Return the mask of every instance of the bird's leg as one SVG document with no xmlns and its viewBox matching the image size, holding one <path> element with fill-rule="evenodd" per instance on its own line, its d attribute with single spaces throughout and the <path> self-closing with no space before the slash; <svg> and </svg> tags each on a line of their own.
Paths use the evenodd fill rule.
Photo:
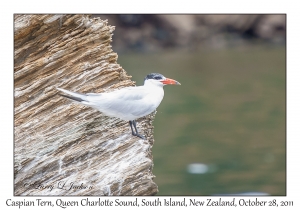
<svg viewBox="0 0 300 210">
<path fill-rule="evenodd" d="M 134 119 L 133 121 L 129 121 L 130 127 L 131 127 L 132 135 L 134 136 L 141 137 L 139 138 L 145 139 L 145 137 L 139 134 L 136 127 L 136 123 Z M 134 132 L 134 129 L 133 131 L 132 124 L 134 127 L 136 132 Z"/>
<path fill-rule="evenodd" d="M 132 123 L 133 125 L 132 121 L 129 121 L 130 127 L 131 127 L 132 135 L 135 136 L 136 136 L 136 132 L 135 134 L 134 131 L 132 127 Z"/>
<path fill-rule="evenodd" d="M 134 126 L 136 132 L 135 135 L 143 139 L 145 139 L 145 137 L 139 134 L 137 129 L 135 120 L 132 121 L 132 122 Z"/>
</svg>

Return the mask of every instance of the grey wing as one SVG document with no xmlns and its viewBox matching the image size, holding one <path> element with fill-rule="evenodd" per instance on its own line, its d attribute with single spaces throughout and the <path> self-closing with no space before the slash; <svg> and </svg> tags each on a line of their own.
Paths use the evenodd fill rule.
<svg viewBox="0 0 300 210">
<path fill-rule="evenodd" d="M 126 115 L 130 115 L 136 117 L 136 118 L 144 116 L 151 113 L 153 110 L 153 106 L 150 104 L 145 105 L 145 104 L 142 99 L 139 100 L 131 101 L 123 102 L 125 101 L 120 101 L 117 103 L 111 103 L 109 107 L 112 111 L 116 112 L 117 115 L 120 116 L 124 113 L 126 113 Z"/>
<path fill-rule="evenodd" d="M 101 93 L 86 93 L 86 96 L 97 96 L 101 95 Z"/>
<path fill-rule="evenodd" d="M 145 103 L 147 93 L 144 92 L 142 88 L 138 87 L 127 87 L 129 88 L 125 88 L 109 93 L 103 93 L 101 99 L 100 97 L 96 97 L 90 100 L 99 100 L 97 101 L 93 102 L 98 104 L 97 108 L 101 111 L 109 111 L 112 116 L 114 116 L 119 117 L 125 113 L 127 114 L 125 115 L 130 115 L 133 117 L 138 117 L 145 116 L 145 113 L 151 113 L 152 108 L 151 103 Z"/>
<path fill-rule="evenodd" d="M 129 101 L 128 100 L 125 104 L 123 101 L 121 101 L 117 104 L 118 103 L 111 104 L 111 109 L 113 109 L 119 112 L 123 113 L 127 113 L 137 117 L 141 116 L 145 116 L 150 110 L 150 113 L 152 109 L 152 105 L 150 104 L 145 104 L 143 99 L 139 99 L 141 100 Z"/>
<path fill-rule="evenodd" d="M 122 100 L 127 100 L 125 101 L 132 100 L 139 100 L 143 98 L 145 96 L 137 89 L 140 89 L 136 87 L 129 87 L 118 90 L 116 90 L 112 92 L 104 93 L 87 93 L 86 95 L 89 101 L 91 102 L 95 102 L 100 104 L 105 103 L 115 103 L 115 101 Z"/>
</svg>

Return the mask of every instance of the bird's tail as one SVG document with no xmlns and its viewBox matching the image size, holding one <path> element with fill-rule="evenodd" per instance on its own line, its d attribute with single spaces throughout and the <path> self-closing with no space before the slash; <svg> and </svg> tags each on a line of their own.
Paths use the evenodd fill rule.
<svg viewBox="0 0 300 210">
<path fill-rule="evenodd" d="M 87 101 L 86 95 L 70 91 L 60 88 L 57 88 L 58 90 L 63 92 L 67 94 L 68 94 L 70 95 L 58 94 L 62 96 L 78 102 L 82 102 Z"/>
</svg>

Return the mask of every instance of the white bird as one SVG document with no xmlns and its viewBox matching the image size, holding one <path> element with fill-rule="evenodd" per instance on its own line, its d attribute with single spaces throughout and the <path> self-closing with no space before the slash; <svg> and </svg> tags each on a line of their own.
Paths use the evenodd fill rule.
<svg viewBox="0 0 300 210">
<path fill-rule="evenodd" d="M 139 118 L 147 115 L 151 113 L 158 107 L 161 102 L 163 98 L 164 94 L 163 85 L 180 85 L 180 83 L 172 79 L 167 78 L 160 74 L 156 73 L 151 73 L 145 77 L 143 86 L 129 87 L 124 88 L 110 92 L 106 93 L 91 93 L 83 94 L 69 91 L 61 88 L 56 88 L 59 90 L 69 95 L 60 94 L 60 95 L 68 98 L 80 103 L 81 104 L 89 106 L 98 110 L 107 116 L 119 118 L 123 120 L 129 121 L 130 127 L 131 127 L 132 135 L 145 139 L 142 135 L 139 134 L 137 129 L 135 120 Z M 135 133 L 132 126 L 132 125 L 135 127 Z"/>
</svg>

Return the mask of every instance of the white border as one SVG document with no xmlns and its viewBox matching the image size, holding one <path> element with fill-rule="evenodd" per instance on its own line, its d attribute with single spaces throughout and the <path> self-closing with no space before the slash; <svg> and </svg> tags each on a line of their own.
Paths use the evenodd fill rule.
<svg viewBox="0 0 300 210">
<path fill-rule="evenodd" d="M 23 201 L 24 197 L 13 197 L 13 89 L 13 13 L 20 13 L 110 13 L 178 13 L 214 13 L 224 13 L 228 14 L 233 13 L 287 13 L 287 197 L 265 197 L 265 200 L 271 200 L 275 198 L 279 201 L 282 200 L 289 200 L 294 201 L 294 208 L 300 207 L 299 200 L 299 154 L 298 156 L 300 136 L 299 133 L 300 127 L 298 122 L 300 118 L 299 114 L 300 106 L 299 100 L 300 92 L 299 84 L 300 80 L 299 76 L 300 72 L 299 63 L 299 24 L 300 18 L 297 1 L 262 1 L 255 0 L 243 2 L 239 0 L 229 1 L 166 1 L 153 0 L 148 3 L 141 1 L 105 1 L 78 1 L 74 0 L 62 1 L 53 0 L 49 1 L 43 1 L 31 0 L 27 1 L 11 1 L 5 5 L 2 3 L 0 23 L 1 27 L 1 51 L 1 74 L 0 79 L 1 109 L 1 158 L 1 165 L 0 205 L 1 209 L 12 209 L 6 206 L 5 201 L 10 198 Z M 66 200 L 77 200 L 83 199 L 80 197 L 67 197 Z M 216 208 L 229 209 L 228 207 L 207 207 L 210 208 Z M 52 197 L 47 200 L 55 201 L 57 197 Z M 29 197 L 25 200 L 35 200 L 35 197 Z M 206 197 L 197 197 L 200 199 L 206 199 Z M 179 207 L 172 207 L 172 209 L 179 209 Z M 125 207 L 125 209 L 133 209 L 130 207 Z M 179 199 L 183 197 L 173 197 Z M 75 209 L 70 207 L 66 209 Z"/>
</svg>

